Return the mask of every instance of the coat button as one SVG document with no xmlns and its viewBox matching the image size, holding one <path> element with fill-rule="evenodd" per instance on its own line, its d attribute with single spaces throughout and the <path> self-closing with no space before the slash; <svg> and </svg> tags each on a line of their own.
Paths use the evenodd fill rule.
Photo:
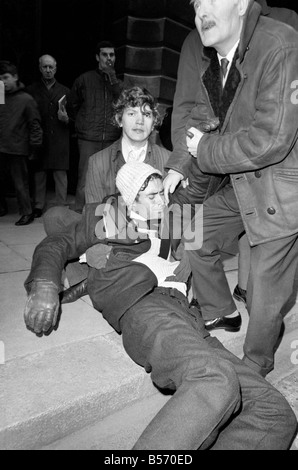
<svg viewBox="0 0 298 470">
<path fill-rule="evenodd" d="M 272 207 L 271 207 L 267 209 L 268 214 L 270 215 L 274 215 L 276 212 L 276 210 Z"/>
<path fill-rule="evenodd" d="M 260 172 L 259 170 L 255 172 L 255 177 L 257 178 L 261 178 L 262 175 L 261 170 Z"/>
</svg>

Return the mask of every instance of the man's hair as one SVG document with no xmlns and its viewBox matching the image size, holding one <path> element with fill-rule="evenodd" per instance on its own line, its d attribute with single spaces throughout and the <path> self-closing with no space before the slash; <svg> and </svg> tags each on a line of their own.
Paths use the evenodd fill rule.
<svg viewBox="0 0 298 470">
<path fill-rule="evenodd" d="M 12 76 L 18 75 L 18 70 L 16 66 L 16 65 L 9 61 L 5 60 L 1 60 L 0 63 L 0 75 L 9 74 L 14 75 Z"/>
<path fill-rule="evenodd" d="M 103 40 L 103 41 L 98 42 L 95 49 L 96 54 L 100 54 L 100 50 L 104 48 L 111 48 L 115 49 L 115 48 L 112 42 L 107 40 Z"/>
<path fill-rule="evenodd" d="M 55 65 L 55 67 L 57 66 L 57 62 L 55 58 L 52 55 L 48 54 L 44 54 L 40 57 L 39 58 L 39 65 L 41 66 L 42 59 L 46 58 L 44 57 L 48 57 L 50 58 L 54 61 Z"/>
<path fill-rule="evenodd" d="M 117 101 L 113 104 L 114 112 L 113 123 L 118 127 L 121 122 L 124 110 L 129 107 L 139 107 L 143 110 L 146 105 L 148 105 L 153 114 L 154 122 L 154 128 L 158 127 L 161 122 L 161 117 L 159 112 L 157 108 L 157 104 L 155 99 L 151 93 L 145 88 L 135 86 L 135 87 L 124 89 L 120 95 Z"/>
<path fill-rule="evenodd" d="M 163 178 L 160 174 L 156 173 L 152 173 L 154 174 L 149 175 L 144 182 L 141 187 L 136 196 L 135 200 L 138 201 L 140 193 L 141 192 L 145 190 L 148 186 L 151 181 L 158 180 L 156 179 L 162 180 Z"/>
</svg>

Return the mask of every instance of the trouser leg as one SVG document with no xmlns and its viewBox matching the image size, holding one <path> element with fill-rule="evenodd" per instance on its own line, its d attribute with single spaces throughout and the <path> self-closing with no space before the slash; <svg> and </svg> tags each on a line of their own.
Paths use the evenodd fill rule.
<svg viewBox="0 0 298 470">
<path fill-rule="evenodd" d="M 11 174 L 15 187 L 16 193 L 19 209 L 20 215 L 31 215 L 32 211 L 29 188 L 29 179 L 27 163 L 27 156 L 11 156 L 11 160 L 10 164 Z"/>
<path fill-rule="evenodd" d="M 6 212 L 7 208 L 6 197 L 5 198 L 6 192 L 6 185 L 8 173 L 8 158 L 4 154 L 0 153 L 0 211 L 5 210 Z"/>
<path fill-rule="evenodd" d="M 244 347 L 244 361 L 253 368 L 265 376 L 274 368 L 274 355 L 283 320 L 282 308 L 292 294 L 293 285 L 298 262 L 298 237 L 295 235 L 283 239 L 265 243 L 251 248 L 251 265 L 247 291 L 247 305 L 250 316 Z"/>
<path fill-rule="evenodd" d="M 67 184 L 68 186 L 67 172 L 64 170 L 53 170 L 53 175 L 55 183 L 55 190 L 56 204 L 59 205 L 65 205 L 67 201 Z"/>
<path fill-rule="evenodd" d="M 43 210 L 45 206 L 46 202 L 47 179 L 47 172 L 45 171 L 37 171 L 34 173 L 35 191 L 35 207 L 38 209 Z"/>
<path fill-rule="evenodd" d="M 149 424 L 135 444 L 134 449 L 194 450 L 204 446 L 205 442 L 214 442 L 220 428 L 238 408 L 240 403 L 240 393 L 238 380 L 233 367 L 230 362 L 220 358 L 216 350 L 208 345 L 204 337 L 208 336 L 201 319 L 199 324 L 192 318 L 186 302 L 181 303 L 176 299 L 155 292 L 147 296 L 123 315 L 121 323 L 124 347 L 133 360 L 144 367 L 147 372 L 151 372 L 152 381 L 160 388 L 169 388 L 177 391 Z"/>
<path fill-rule="evenodd" d="M 234 191 L 230 183 L 216 194 L 208 199 L 203 206 L 203 210 L 199 211 L 192 222 L 195 228 L 196 236 L 193 243 L 186 243 L 185 245 L 190 262 L 193 276 L 193 286 L 196 296 L 201 307 L 204 320 L 211 320 L 218 317 L 228 315 L 237 310 L 236 306 L 231 294 L 221 259 L 221 252 L 229 248 L 239 235 L 244 229 L 237 202 Z M 197 236 L 198 230 L 202 230 L 202 236 Z"/>
<path fill-rule="evenodd" d="M 233 364 L 239 381 L 241 390 L 242 404 L 241 409 L 228 424 L 223 427 L 219 435 L 217 440 L 211 448 L 213 450 L 287 450 L 290 446 L 296 431 L 297 425 L 297 420 L 288 402 L 281 393 L 242 361 L 224 348 L 222 344 L 215 338 L 210 337 L 207 341 L 211 344 L 220 349 L 219 355 L 229 361 Z"/>
</svg>

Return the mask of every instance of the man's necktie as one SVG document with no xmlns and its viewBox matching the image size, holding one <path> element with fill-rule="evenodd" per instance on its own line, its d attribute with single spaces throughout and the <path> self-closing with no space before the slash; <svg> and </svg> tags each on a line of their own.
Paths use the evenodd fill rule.
<svg viewBox="0 0 298 470">
<path fill-rule="evenodd" d="M 229 62 L 228 59 L 225 58 L 221 59 L 220 73 L 222 86 L 223 88 L 224 86 L 224 80 L 227 73 L 228 66 Z"/>
</svg>

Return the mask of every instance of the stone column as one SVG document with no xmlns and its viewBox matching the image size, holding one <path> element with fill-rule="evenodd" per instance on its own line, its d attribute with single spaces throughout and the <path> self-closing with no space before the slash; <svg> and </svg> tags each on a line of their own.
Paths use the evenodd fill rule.
<svg viewBox="0 0 298 470">
<path fill-rule="evenodd" d="M 112 37 L 117 49 L 117 71 L 123 75 L 124 82 L 129 86 L 134 84 L 145 86 L 158 100 L 161 111 L 172 104 L 175 90 L 179 57 L 182 44 L 189 31 L 194 27 L 194 14 L 193 7 L 189 5 L 189 0 L 113 0 L 113 15 L 114 19 Z"/>
</svg>

